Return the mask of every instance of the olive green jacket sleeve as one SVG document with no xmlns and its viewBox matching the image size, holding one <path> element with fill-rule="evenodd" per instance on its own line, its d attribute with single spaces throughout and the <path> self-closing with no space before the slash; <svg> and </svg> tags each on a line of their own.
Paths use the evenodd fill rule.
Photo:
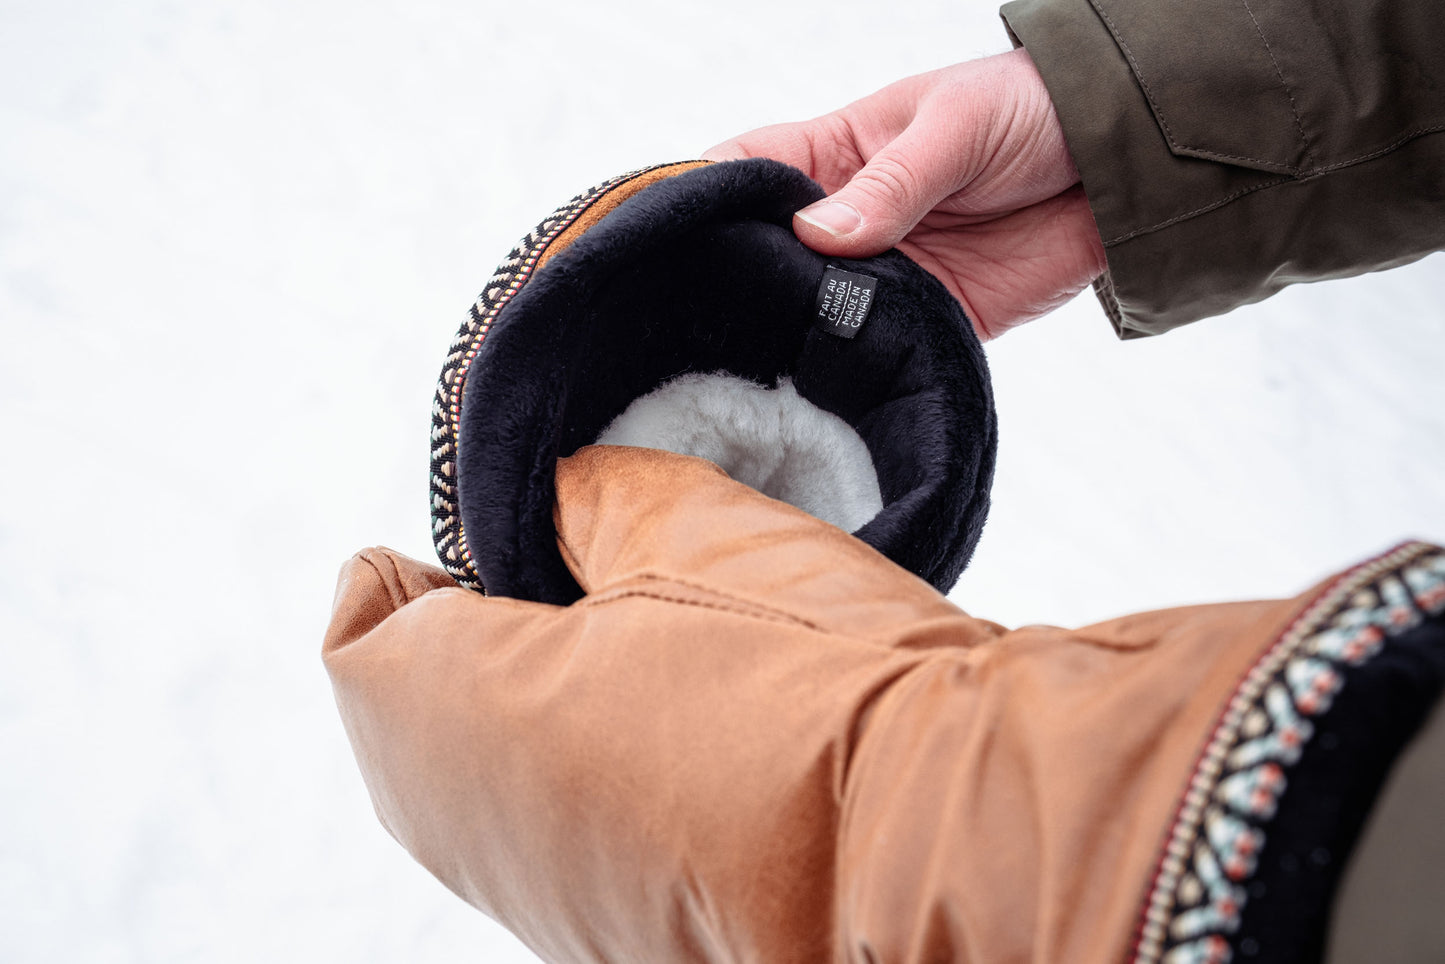
<svg viewBox="0 0 1445 964">
<path fill-rule="evenodd" d="M 1439 0 L 1180 0 L 1163 6 L 1154 0 L 1014 0 L 1001 10 L 1012 37 L 1029 51 L 1050 90 L 1106 248 L 1108 268 L 1095 287 L 1118 333 L 1125 338 L 1157 333 L 1267 297 L 1290 283 L 1348 276 L 1408 263 L 1445 247 L 1445 29 Z"/>
</svg>

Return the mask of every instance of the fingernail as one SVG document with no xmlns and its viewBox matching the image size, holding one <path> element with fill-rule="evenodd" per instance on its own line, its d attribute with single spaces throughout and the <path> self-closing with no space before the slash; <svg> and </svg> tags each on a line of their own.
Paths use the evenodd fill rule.
<svg viewBox="0 0 1445 964">
<path fill-rule="evenodd" d="M 858 211 L 847 203 L 825 199 L 796 212 L 795 216 L 805 222 L 821 229 L 835 237 L 844 237 L 856 230 L 861 222 L 861 217 Z"/>
</svg>

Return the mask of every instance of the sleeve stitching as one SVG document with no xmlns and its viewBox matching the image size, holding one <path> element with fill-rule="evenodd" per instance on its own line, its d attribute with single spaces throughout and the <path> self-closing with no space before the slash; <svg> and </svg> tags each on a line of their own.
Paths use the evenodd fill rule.
<svg viewBox="0 0 1445 964">
<path fill-rule="evenodd" d="M 1281 166 L 1277 161 L 1244 155 L 1232 155 L 1203 151 L 1181 144 L 1172 131 L 1138 61 L 1108 12 L 1095 0 L 1091 0 L 1092 6 L 1108 27 L 1111 34 L 1130 65 L 1133 73 L 1144 93 L 1166 139 L 1173 149 L 1215 157 L 1272 166 L 1277 168 Z"/>
<path fill-rule="evenodd" d="M 1110 247 L 1146 234 L 1152 233 L 1180 222 L 1209 212 L 1239 198 L 1263 189 L 1294 181 L 1303 182 L 1381 157 L 1420 137 L 1445 132 L 1445 124 L 1414 129 L 1405 133 L 1389 145 L 1352 158 L 1316 168 L 1296 177 L 1281 176 L 1247 186 L 1230 194 L 1195 209 L 1149 226 L 1139 228 L 1105 240 L 1103 245 Z"/>
<path fill-rule="evenodd" d="M 1247 0 L 1239 0 L 1250 18 L 1270 59 L 1282 89 L 1286 93 L 1301 141 L 1302 154 L 1300 167 L 1308 166 L 1311 156 L 1309 139 L 1305 132 L 1296 100 L 1293 91 L 1285 78 L 1272 49 L 1264 33 Z"/>
<path fill-rule="evenodd" d="M 1136 237 L 1154 232 L 1213 210 L 1248 194 L 1292 180 L 1288 177 L 1278 177 L 1248 186 L 1200 207 L 1149 226 L 1135 229 L 1131 231 L 1104 241 L 1106 247 L 1113 246 Z"/>
<path fill-rule="evenodd" d="M 1406 132 L 1389 145 L 1366 153 L 1353 158 L 1320 167 L 1308 172 L 1307 177 L 1333 172 L 1340 169 L 1380 157 L 1397 149 L 1412 140 L 1431 134 L 1445 132 L 1445 124 L 1428 127 L 1416 128 Z"/>
</svg>

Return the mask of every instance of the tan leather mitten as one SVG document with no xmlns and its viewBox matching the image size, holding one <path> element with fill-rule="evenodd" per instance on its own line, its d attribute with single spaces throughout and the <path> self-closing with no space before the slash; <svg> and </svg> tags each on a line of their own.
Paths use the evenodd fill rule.
<svg viewBox="0 0 1445 964">
<path fill-rule="evenodd" d="M 733 482 L 708 462 L 642 449 L 591 447 L 558 464 L 556 523 L 563 557 L 587 596 L 567 608 L 488 597 L 456 587 L 444 572 L 380 548 L 359 553 L 343 569 L 324 653 L 343 719 L 381 820 L 402 845 L 458 895 L 506 925 L 547 961 L 1204 961 L 1285 947 L 1318 951 L 1338 874 L 1391 759 L 1421 724 L 1445 681 L 1445 553 L 1415 542 L 1349 571 L 1296 599 L 1189 608 L 1134 616 L 1075 631 L 1035 626 L 1010 632 L 960 611 L 934 590 L 842 531 Z"/>
</svg>

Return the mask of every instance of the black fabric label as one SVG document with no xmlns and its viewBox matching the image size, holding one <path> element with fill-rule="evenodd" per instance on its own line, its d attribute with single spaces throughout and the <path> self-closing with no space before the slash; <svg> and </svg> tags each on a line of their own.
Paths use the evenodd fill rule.
<svg viewBox="0 0 1445 964">
<path fill-rule="evenodd" d="M 817 327 L 835 336 L 850 339 L 856 336 L 864 323 L 875 299 L 878 281 L 873 277 L 828 266 L 825 270 L 816 298 L 814 313 Z"/>
</svg>

